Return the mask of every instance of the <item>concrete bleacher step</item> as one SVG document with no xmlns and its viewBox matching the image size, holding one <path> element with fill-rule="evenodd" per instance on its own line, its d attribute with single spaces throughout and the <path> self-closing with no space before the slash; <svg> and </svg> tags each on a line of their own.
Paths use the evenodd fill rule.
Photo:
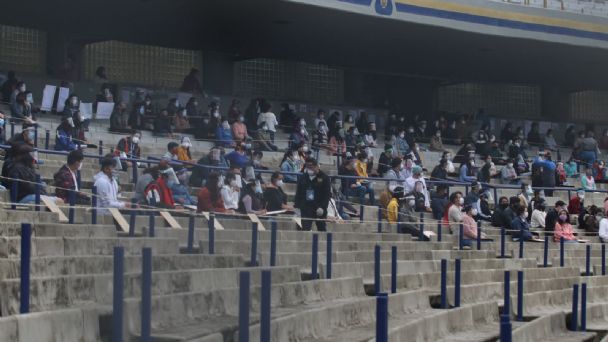
<svg viewBox="0 0 608 342">
<path fill-rule="evenodd" d="M 213 332 L 221 331 L 224 335 L 236 332 L 238 309 L 238 288 L 226 288 L 216 291 L 196 292 L 152 297 L 152 325 L 153 335 L 174 341 L 200 338 L 210 334 L 210 324 L 214 323 Z M 277 317 L 305 312 L 314 309 L 325 310 L 335 305 L 345 304 L 355 306 L 361 301 L 370 301 L 362 291 L 361 278 L 344 278 L 339 279 L 277 284 L 273 283 L 271 291 L 272 300 L 271 304 L 273 317 Z M 139 299 L 125 299 L 125 329 L 135 335 L 139 332 L 140 325 L 138 312 L 140 304 Z M 251 321 L 255 323 L 258 319 L 260 297 L 260 288 L 252 285 L 251 292 Z M 175 327 L 179 328 L 180 334 L 176 334 Z M 199 327 L 193 329 L 194 324 Z M 190 336 L 183 336 L 186 332 Z M 173 338 L 168 339 L 171 334 Z"/>
<path fill-rule="evenodd" d="M 171 239 L 139 238 L 131 238 L 127 239 L 115 238 L 108 238 L 52 237 L 34 237 L 32 241 L 31 253 L 32 257 L 61 256 L 80 255 L 84 256 L 89 255 L 113 255 L 113 248 L 116 246 L 123 246 L 126 255 L 140 255 L 143 247 L 150 247 L 155 254 L 168 254 L 177 253 L 178 249 L 178 241 Z M 8 238 L 0 238 L 0 257 L 9 258 L 16 258 L 20 256 L 21 244 L 21 239 L 16 237 L 10 237 Z"/>
<path fill-rule="evenodd" d="M 31 279 L 30 312 L 54 310 L 76 306 L 99 305 L 112 305 L 112 292 L 113 278 L 112 274 L 95 273 L 97 274 L 55 276 L 51 277 L 36 277 Z M 250 270 L 252 284 L 259 285 L 261 281 L 261 268 L 242 268 L 204 269 L 196 269 L 157 271 L 152 272 L 152 283 L 151 287 L 153 295 L 165 295 L 197 291 L 204 288 L 208 291 L 234 287 L 238 286 L 238 275 L 241 270 Z M 6 279 L 0 285 L 0 291 L 11 295 L 0 298 L 0 308 L 3 315 L 10 315 L 19 313 L 20 298 L 20 279 Z M 124 298 L 132 298 L 141 296 L 141 273 L 125 273 L 124 278 Z M 300 274 L 298 269 L 294 267 L 275 267 L 273 271 L 273 281 L 277 283 L 294 282 L 300 281 Z"/>
<path fill-rule="evenodd" d="M 558 311 L 546 315 L 542 315 L 530 321 L 513 328 L 512 335 L 513 341 L 542 341 L 577 342 L 594 341 L 596 334 L 592 332 L 579 332 L 569 331 L 566 325 L 567 318 L 565 311 Z"/>
</svg>

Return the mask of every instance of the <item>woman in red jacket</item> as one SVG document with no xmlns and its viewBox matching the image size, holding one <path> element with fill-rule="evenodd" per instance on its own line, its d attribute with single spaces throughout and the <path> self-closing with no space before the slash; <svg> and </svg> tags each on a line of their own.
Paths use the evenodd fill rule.
<svg viewBox="0 0 608 342">
<path fill-rule="evenodd" d="M 213 172 L 209 176 L 207 180 L 206 185 L 200 191 L 198 195 L 197 212 L 218 212 L 223 213 L 227 212 L 224 206 L 220 191 L 223 181 L 218 173 Z"/>
</svg>

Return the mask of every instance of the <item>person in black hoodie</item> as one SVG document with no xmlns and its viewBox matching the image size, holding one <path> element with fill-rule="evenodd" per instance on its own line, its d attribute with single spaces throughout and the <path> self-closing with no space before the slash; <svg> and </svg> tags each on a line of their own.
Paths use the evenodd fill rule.
<svg viewBox="0 0 608 342">
<path fill-rule="evenodd" d="M 547 214 L 545 220 L 545 231 L 549 232 L 553 232 L 555 227 L 555 225 L 559 216 L 559 212 L 563 209 L 566 209 L 566 203 L 560 200 L 555 203 L 555 208 L 551 209 Z"/>
<path fill-rule="evenodd" d="M 316 224 L 318 231 L 326 231 L 327 208 L 331 197 L 331 183 L 329 178 L 324 172 L 320 170 L 318 163 L 314 158 L 308 158 L 305 163 L 305 173 L 299 178 L 295 198 L 295 207 L 300 209 L 301 213 L 303 230 L 311 230 L 313 222 L 311 219 L 317 219 Z"/>
<path fill-rule="evenodd" d="M 378 161 L 377 172 L 381 177 L 384 177 L 387 171 L 391 168 L 391 164 L 393 157 L 393 146 L 390 144 L 385 144 L 384 151 L 380 156 Z"/>
<path fill-rule="evenodd" d="M 37 175 L 34 166 L 34 159 L 31 155 L 34 150 L 32 146 L 28 144 L 24 144 L 19 146 L 15 156 L 13 158 L 13 162 L 8 171 L 8 175 L 11 184 L 10 188 L 12 192 L 12 183 L 16 181 L 16 193 L 11 195 L 15 196 L 17 202 L 22 203 L 33 203 L 35 199 Z M 40 190 L 41 195 L 47 195 L 42 185 Z"/>
</svg>

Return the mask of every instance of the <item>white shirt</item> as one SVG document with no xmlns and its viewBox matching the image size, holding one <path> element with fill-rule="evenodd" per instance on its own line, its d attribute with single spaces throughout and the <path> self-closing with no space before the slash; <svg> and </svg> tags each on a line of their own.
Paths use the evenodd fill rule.
<svg viewBox="0 0 608 342">
<path fill-rule="evenodd" d="M 258 126 L 263 122 L 265 122 L 268 127 L 268 131 L 276 132 L 276 130 L 275 125 L 279 125 L 278 124 L 275 114 L 271 112 L 268 112 L 264 113 L 260 113 L 257 120 L 257 124 Z"/>
<path fill-rule="evenodd" d="M 223 200 L 225 209 L 232 209 L 237 210 L 238 208 L 239 194 L 241 194 L 237 191 L 234 191 L 231 186 L 225 185 L 224 185 L 221 190 L 220 192 Z"/>
<path fill-rule="evenodd" d="M 102 208 L 121 208 L 125 207 L 125 203 L 118 200 L 117 196 L 118 192 L 118 186 L 115 180 L 109 177 L 102 172 L 99 172 L 95 177 L 96 181 L 95 181 L 94 185 L 97 189 L 97 197 L 98 195 L 97 206 L 100 214 L 106 214 L 109 212 Z"/>
<path fill-rule="evenodd" d="M 404 189 L 406 194 L 413 192 L 415 190 L 415 186 L 416 182 L 420 181 L 422 183 L 423 189 L 422 191 L 424 195 L 425 199 L 425 207 L 429 208 L 430 206 L 430 202 L 426 185 L 424 177 L 416 178 L 413 177 L 413 176 L 409 176 L 411 177 L 406 178 L 405 182 L 405 189 Z"/>
<path fill-rule="evenodd" d="M 600 220 L 599 227 L 599 237 L 603 239 L 604 241 L 608 239 L 608 218 L 604 218 Z"/>
<path fill-rule="evenodd" d="M 75 191 L 79 191 L 77 179 L 76 175 L 68 166 L 68 169 L 70 172 L 72 176 L 74 183 Z"/>
<path fill-rule="evenodd" d="M 531 227 L 536 228 L 540 227 L 541 228 L 545 228 L 545 224 L 546 212 L 535 209 L 532 213 L 531 220 Z"/>
<path fill-rule="evenodd" d="M 395 188 L 403 185 L 403 179 L 401 179 L 401 176 L 399 172 L 397 172 L 393 169 L 389 169 L 385 174 L 385 178 L 392 179 L 389 183 L 389 190 L 393 192 Z"/>
</svg>

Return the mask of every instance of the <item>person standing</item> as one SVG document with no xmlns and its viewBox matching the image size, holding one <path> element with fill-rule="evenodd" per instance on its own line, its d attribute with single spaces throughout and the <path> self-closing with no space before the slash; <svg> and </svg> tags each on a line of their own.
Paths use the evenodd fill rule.
<svg viewBox="0 0 608 342">
<path fill-rule="evenodd" d="M 317 219 L 316 224 L 318 231 L 326 231 L 326 224 L 325 220 L 327 216 L 327 209 L 331 194 L 331 185 L 329 177 L 319 168 L 318 162 L 315 159 L 311 158 L 305 162 L 305 174 L 301 176 L 298 182 L 295 199 L 295 207 L 300 209 L 301 213 L 303 230 L 312 230 L 312 219 Z"/>
</svg>

